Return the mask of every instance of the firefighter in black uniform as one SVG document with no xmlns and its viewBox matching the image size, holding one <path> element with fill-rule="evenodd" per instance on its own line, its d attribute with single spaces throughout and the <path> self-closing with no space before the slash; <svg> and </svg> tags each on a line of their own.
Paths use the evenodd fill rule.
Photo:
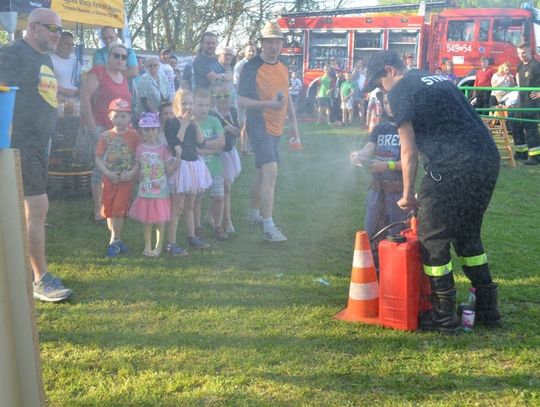
<svg viewBox="0 0 540 407">
<path fill-rule="evenodd" d="M 536 165 L 540 164 L 540 135 L 538 129 L 538 122 L 525 121 L 521 122 L 517 121 L 513 123 L 512 131 L 516 153 L 516 158 L 520 160 L 525 160 L 524 165 Z M 517 46 L 517 53 L 518 57 L 521 61 L 517 68 L 517 83 L 519 87 L 540 87 L 540 63 L 532 57 L 531 49 L 529 44 L 523 43 Z M 519 91 L 519 102 L 518 106 L 522 108 L 540 108 L 540 92 Z M 533 112 L 519 112 L 514 116 L 529 120 L 540 119 L 540 111 Z"/>
<path fill-rule="evenodd" d="M 491 135 L 477 114 L 457 87 L 445 77 L 414 69 L 408 71 L 398 54 L 393 51 L 380 51 L 372 56 L 368 64 L 366 91 L 378 85 L 388 91 L 388 98 L 398 129 L 401 141 L 401 156 L 404 190 L 398 205 L 403 209 L 419 208 L 419 222 L 418 237 L 421 245 L 423 270 L 430 277 L 432 292 L 432 310 L 421 317 L 421 329 L 450 333 L 457 331 L 459 324 L 456 313 L 456 292 L 451 261 L 450 248 L 451 242 L 459 257 L 464 272 L 476 289 L 477 296 L 476 313 L 477 322 L 489 326 L 499 326 L 501 319 L 497 304 L 497 286 L 492 280 L 480 235 L 483 216 L 491 198 L 499 172 L 500 156 Z M 417 201 L 414 190 L 419 154 L 422 155 L 425 171 Z"/>
</svg>

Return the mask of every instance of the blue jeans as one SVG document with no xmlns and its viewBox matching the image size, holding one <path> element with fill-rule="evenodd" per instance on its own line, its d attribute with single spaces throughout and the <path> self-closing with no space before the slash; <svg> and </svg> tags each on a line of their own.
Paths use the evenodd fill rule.
<svg viewBox="0 0 540 407">
<path fill-rule="evenodd" d="M 366 201 L 365 229 L 370 238 L 386 226 L 392 223 L 403 221 L 407 218 L 408 212 L 398 207 L 397 202 L 402 197 L 402 193 L 394 193 L 376 192 L 369 189 Z M 390 228 L 388 232 L 375 241 L 371 242 L 371 247 L 376 269 L 378 270 L 378 244 L 388 233 L 393 234 L 397 234 L 406 227 L 403 224 Z"/>
</svg>

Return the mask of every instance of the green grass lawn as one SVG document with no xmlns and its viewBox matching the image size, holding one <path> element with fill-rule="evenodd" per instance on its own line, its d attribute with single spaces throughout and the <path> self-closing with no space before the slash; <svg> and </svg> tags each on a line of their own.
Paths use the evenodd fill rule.
<svg viewBox="0 0 540 407">
<path fill-rule="evenodd" d="M 243 159 L 244 171 L 234 186 L 233 203 L 236 238 L 222 243 L 208 238 L 212 249 L 197 252 L 191 249 L 189 257 L 148 259 L 142 256 L 143 242 L 141 225 L 128 220 L 123 238 L 132 251 L 129 257 L 111 260 L 104 257 L 109 233 L 91 222 L 90 201 L 52 201 L 48 221 L 48 257 L 51 270 L 76 292 L 72 301 L 61 305 L 36 303 L 46 395 L 51 406 L 409 406 L 536 406 L 540 405 L 540 257 L 540 167 L 511 169 L 504 163 L 498 185 L 484 223 L 484 241 L 495 280 L 500 283 L 500 305 L 505 327 L 494 331 L 478 328 L 472 333 L 449 337 L 431 333 L 413 333 L 333 320 L 332 316 L 347 304 L 355 231 L 362 227 L 369 174 L 347 162 L 350 151 L 361 144 L 364 134 L 354 128 L 333 128 L 303 123 L 301 129 L 304 151 L 289 151 L 283 139 L 274 218 L 289 240 L 279 244 L 263 243 L 260 229 L 245 223 L 253 171 L 252 156 Z M 467 282 L 460 270 L 456 272 L 460 300 L 465 298 Z M 186 245 L 182 226 L 179 231 L 179 244 Z"/>
</svg>

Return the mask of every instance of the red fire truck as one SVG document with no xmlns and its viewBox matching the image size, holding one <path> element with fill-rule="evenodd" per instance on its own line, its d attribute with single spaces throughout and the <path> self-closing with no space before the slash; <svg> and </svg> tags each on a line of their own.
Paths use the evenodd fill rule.
<svg viewBox="0 0 540 407">
<path fill-rule="evenodd" d="M 347 9 L 285 14 L 277 20 L 286 37 L 283 55 L 290 68 L 302 74 L 304 85 L 308 91 L 322 74 L 322 69 L 327 63 L 338 69 L 352 69 L 361 58 L 365 63 L 374 52 L 385 49 L 396 50 L 400 55 L 413 54 L 417 67 L 433 72 L 447 60 L 453 61 L 457 77 L 465 77 L 480 66 L 480 58 L 489 57 L 494 67 L 508 60 L 515 68 L 518 62 L 515 46 L 522 41 L 529 42 L 536 51 L 535 33 L 536 11 L 530 7 L 518 9 L 463 9 L 449 8 L 437 13 L 426 14 L 426 9 L 448 5 L 446 1 L 421 3 L 418 13 L 406 11 L 419 8 L 418 4 L 367 7 L 359 9 Z"/>
</svg>

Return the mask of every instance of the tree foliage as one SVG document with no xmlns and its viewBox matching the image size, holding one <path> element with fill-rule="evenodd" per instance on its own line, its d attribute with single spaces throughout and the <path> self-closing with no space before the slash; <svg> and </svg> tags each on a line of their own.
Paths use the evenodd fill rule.
<svg viewBox="0 0 540 407">
<path fill-rule="evenodd" d="M 323 2 L 318 0 L 211 0 L 207 1 L 197 0 L 128 0 L 126 5 L 133 43 L 137 46 L 151 51 L 166 47 L 181 52 L 195 52 L 200 39 L 205 32 L 210 31 L 215 32 L 222 43 L 235 45 L 240 47 L 246 43 L 255 41 L 258 33 L 266 20 L 272 18 L 280 11 L 317 10 Z"/>
<path fill-rule="evenodd" d="M 519 8 L 521 4 L 525 0 L 453 0 L 454 7 L 465 8 Z M 409 4 L 417 2 L 419 5 L 420 1 L 402 0 L 379 0 L 379 4 L 383 5 L 398 4 Z M 429 0 L 425 2 L 429 4 Z"/>
</svg>

